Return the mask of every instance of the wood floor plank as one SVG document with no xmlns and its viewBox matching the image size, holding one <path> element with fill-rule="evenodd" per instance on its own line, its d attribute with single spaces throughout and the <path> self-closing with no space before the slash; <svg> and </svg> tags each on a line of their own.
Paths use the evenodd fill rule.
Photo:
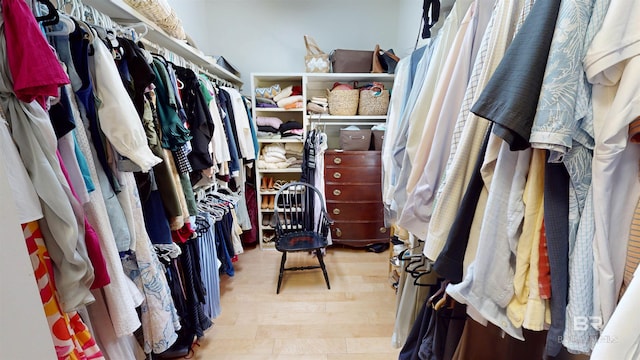
<svg viewBox="0 0 640 360">
<path fill-rule="evenodd" d="M 327 290 L 321 271 L 286 272 L 280 294 L 275 293 L 280 256 L 280 252 L 246 248 L 234 265 L 235 277 L 221 275 L 221 314 L 200 341 L 200 347 L 196 347 L 194 359 L 239 360 L 356 360 L 397 359 L 399 350 L 391 348 L 391 336 L 394 328 L 396 300 L 394 291 L 388 284 L 388 253 L 376 254 L 357 249 L 338 248 L 329 250 L 325 258 L 332 288 Z M 316 258 L 307 254 L 295 254 L 289 257 L 288 267 L 316 263 Z"/>
<path fill-rule="evenodd" d="M 298 354 L 302 355 L 317 354 L 340 353 L 347 353 L 346 339 L 342 338 L 291 338 L 287 338 L 283 339 L 274 339 L 274 353 L 279 354 Z"/>
<path fill-rule="evenodd" d="M 386 353 L 394 351 L 391 345 L 391 341 L 389 337 L 362 337 L 360 338 L 346 338 L 347 349 L 347 353 L 352 354 L 377 354 Z"/>
<path fill-rule="evenodd" d="M 385 337 L 390 338 L 391 333 L 389 324 L 368 324 L 364 326 L 360 324 L 345 324 L 338 326 L 331 324 L 306 324 L 304 325 L 262 325 L 258 326 L 256 336 L 258 338 L 345 338 L 372 337 Z"/>
<path fill-rule="evenodd" d="M 212 360 L 216 354 L 248 354 L 271 355 L 273 352 L 275 341 L 274 339 L 265 339 L 245 338 L 243 339 L 212 339 L 201 344 L 201 347 L 196 350 L 198 354 L 205 355 L 210 355 Z"/>
</svg>

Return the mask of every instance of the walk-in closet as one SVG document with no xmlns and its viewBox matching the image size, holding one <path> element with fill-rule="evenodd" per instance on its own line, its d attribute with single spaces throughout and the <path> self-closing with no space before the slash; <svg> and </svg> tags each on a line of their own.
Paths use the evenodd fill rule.
<svg viewBox="0 0 640 360">
<path fill-rule="evenodd" d="M 0 0 L 0 227 L 5 235 L 0 256 L 0 360 L 159 360 L 174 359 L 287 360 L 540 360 L 640 360 L 640 325 L 637 307 L 640 297 L 640 173 L 640 2 L 603 0 Z"/>
</svg>

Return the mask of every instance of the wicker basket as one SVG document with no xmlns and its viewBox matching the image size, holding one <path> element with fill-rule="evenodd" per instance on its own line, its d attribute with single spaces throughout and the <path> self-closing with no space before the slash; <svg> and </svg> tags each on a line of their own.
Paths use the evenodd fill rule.
<svg viewBox="0 0 640 360">
<path fill-rule="evenodd" d="M 357 114 L 359 99 L 359 95 L 360 91 L 356 89 L 352 90 L 334 90 L 328 91 L 328 99 L 329 111 L 330 115 L 352 116 Z"/>
<path fill-rule="evenodd" d="M 154 22 L 165 19 L 171 15 L 172 9 L 166 0 L 125 0 L 125 2 L 135 9 L 143 14 L 147 17 Z"/>
<path fill-rule="evenodd" d="M 166 0 L 125 0 L 125 2 L 155 23 L 164 30 L 171 36 L 181 40 L 186 39 L 186 35 L 181 21 L 174 10 L 171 7 Z"/>
<path fill-rule="evenodd" d="M 361 90 L 360 93 L 358 111 L 358 115 L 386 115 L 388 108 L 390 99 L 390 95 L 388 90 L 382 90 L 382 92 L 379 92 L 371 90 Z"/>
<path fill-rule="evenodd" d="M 164 19 L 157 20 L 156 24 L 164 30 L 171 36 L 176 38 L 180 40 L 186 40 L 186 34 L 182 25 L 181 21 L 178 17 L 174 10 L 171 10 L 171 15 Z"/>
</svg>

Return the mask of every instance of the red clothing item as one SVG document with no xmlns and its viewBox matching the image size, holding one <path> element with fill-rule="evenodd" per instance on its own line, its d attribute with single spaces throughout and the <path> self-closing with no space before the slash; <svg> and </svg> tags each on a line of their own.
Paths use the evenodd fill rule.
<svg viewBox="0 0 640 360">
<path fill-rule="evenodd" d="M 538 261 L 539 274 L 538 278 L 539 284 L 539 292 L 542 299 L 551 299 L 551 282 L 550 265 L 548 255 L 547 242 L 544 223 L 544 219 L 540 231 L 539 254 L 539 263 Z"/>
<path fill-rule="evenodd" d="M 171 231 L 172 239 L 175 243 L 185 243 L 190 239 L 192 238 L 195 233 L 195 232 L 191 227 L 190 223 L 186 222 L 182 228 L 174 231 Z"/>
<path fill-rule="evenodd" d="M 2 3 L 8 64 L 13 82 L 14 92 L 19 100 L 29 103 L 36 99 L 43 106 L 48 96 L 58 96 L 59 87 L 69 83 L 69 79 L 40 29 L 31 10 L 24 0 L 3 0 Z"/>
<path fill-rule="evenodd" d="M 85 235 L 84 239 L 89 259 L 94 270 L 94 280 L 90 288 L 91 289 L 98 289 L 110 284 L 110 278 L 100 244 L 98 235 L 84 216 L 83 213 Z M 63 173 L 70 189 L 77 201 L 78 198 L 69 178 L 69 176 L 63 161 L 59 153 L 57 151 L 57 156 Z"/>
</svg>

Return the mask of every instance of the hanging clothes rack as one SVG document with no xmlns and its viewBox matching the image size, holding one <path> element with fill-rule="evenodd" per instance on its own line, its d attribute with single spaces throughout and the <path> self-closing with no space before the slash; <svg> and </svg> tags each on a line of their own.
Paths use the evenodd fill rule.
<svg viewBox="0 0 640 360">
<path fill-rule="evenodd" d="M 239 89 L 237 85 L 231 82 L 221 78 L 211 73 L 202 67 L 187 60 L 171 51 L 148 40 L 143 38 L 138 40 L 146 47 L 153 49 L 157 53 L 161 55 L 170 61 L 182 67 L 189 68 L 195 72 L 206 76 L 213 82 L 219 86 L 231 87 L 237 89 Z"/>
<path fill-rule="evenodd" d="M 239 79 L 235 77 L 230 80 L 222 77 L 227 73 L 217 65 L 196 50 L 175 39 L 168 39 L 168 47 L 143 37 L 149 33 L 155 33 L 154 39 L 165 39 L 156 35 L 157 30 L 153 24 L 147 24 L 143 21 L 133 22 L 129 20 L 122 21 L 113 19 L 108 15 L 98 10 L 93 6 L 84 4 L 81 0 L 57 0 L 57 7 L 58 11 L 94 26 L 108 30 L 112 30 L 121 35 L 129 38 L 134 41 L 140 41 L 147 47 L 154 49 L 157 53 L 161 54 L 170 61 L 180 66 L 192 69 L 196 73 L 204 75 L 214 83 L 220 86 L 230 87 L 239 90 L 242 84 Z M 175 48 L 180 54 L 170 50 Z M 222 76 L 216 75 L 219 69 Z M 142 26 L 142 32 L 136 29 Z M 189 48 L 188 51 L 182 51 L 184 48 Z M 181 56 L 182 52 L 186 55 Z"/>
</svg>

